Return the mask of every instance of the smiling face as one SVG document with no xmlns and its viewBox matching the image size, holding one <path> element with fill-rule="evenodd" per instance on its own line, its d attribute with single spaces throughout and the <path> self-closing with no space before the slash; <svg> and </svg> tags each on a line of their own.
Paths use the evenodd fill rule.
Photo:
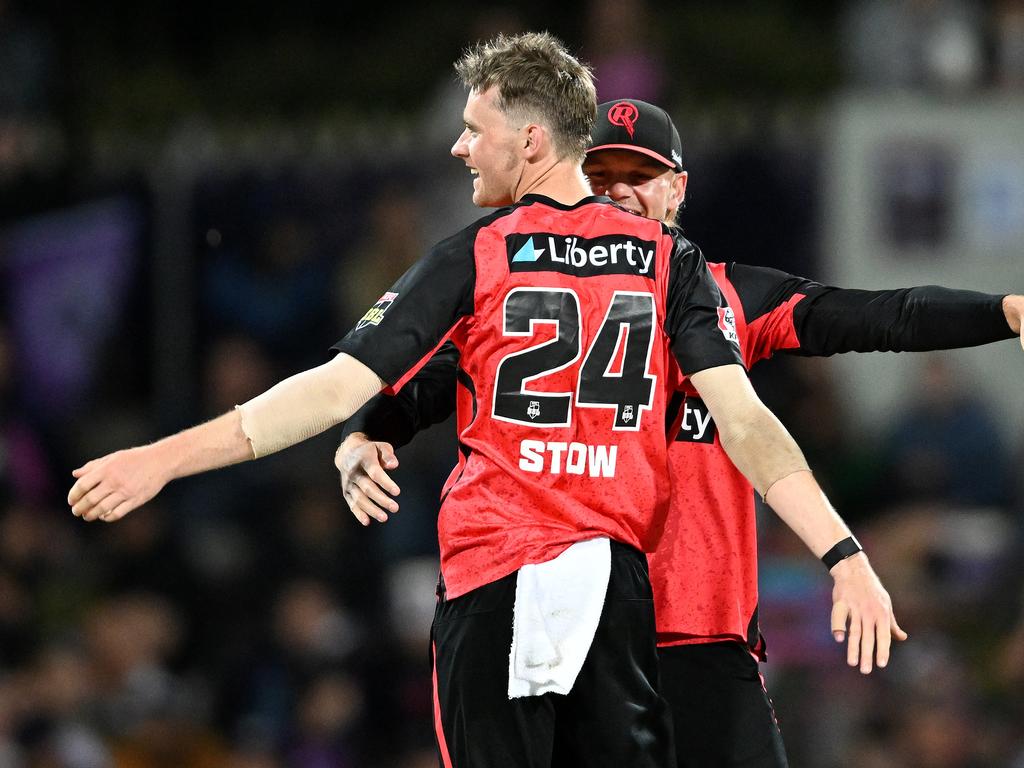
<svg viewBox="0 0 1024 768">
<path fill-rule="evenodd" d="M 684 198 L 687 178 L 686 172 L 678 173 L 654 159 L 638 152 L 624 149 L 601 149 L 588 154 L 583 165 L 584 172 L 588 178 L 595 194 L 606 195 L 621 206 L 638 214 L 670 224 L 675 223 L 676 213 Z"/>
<path fill-rule="evenodd" d="M 521 152 L 526 145 L 526 129 L 518 129 L 509 123 L 507 116 L 496 107 L 497 88 L 493 87 L 483 92 L 470 91 L 464 113 L 465 128 L 451 149 L 452 155 L 464 161 L 474 176 L 473 187 L 473 204 L 482 207 L 497 207 L 511 204 L 517 200 L 517 191 L 526 161 Z"/>
</svg>

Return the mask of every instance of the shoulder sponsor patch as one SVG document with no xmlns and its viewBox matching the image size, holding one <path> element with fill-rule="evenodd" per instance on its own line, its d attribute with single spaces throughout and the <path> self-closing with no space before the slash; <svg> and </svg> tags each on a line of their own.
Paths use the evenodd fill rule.
<svg viewBox="0 0 1024 768">
<path fill-rule="evenodd" d="M 635 275 L 655 279 L 657 242 L 622 235 L 602 236 L 589 239 L 574 235 L 557 235 L 548 233 L 511 234 L 505 239 L 510 272 L 554 271 L 581 277 L 615 274 Z"/>
<path fill-rule="evenodd" d="M 718 327 L 726 339 L 734 344 L 739 345 L 739 341 L 734 312 L 730 307 L 717 307 L 718 317 Z"/>
<path fill-rule="evenodd" d="M 379 325 L 385 313 L 395 299 L 397 298 L 398 294 L 393 292 L 386 292 L 366 313 L 358 322 L 356 326 L 356 331 L 370 325 Z"/>
</svg>

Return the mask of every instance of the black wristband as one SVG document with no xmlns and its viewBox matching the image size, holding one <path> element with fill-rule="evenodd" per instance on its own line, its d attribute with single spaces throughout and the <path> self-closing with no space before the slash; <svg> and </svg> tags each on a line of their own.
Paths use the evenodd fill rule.
<svg viewBox="0 0 1024 768">
<path fill-rule="evenodd" d="M 853 555 L 863 551 L 863 549 L 855 537 L 852 535 L 843 539 L 837 543 L 820 558 L 829 571 L 837 564 L 841 561 Z"/>
</svg>

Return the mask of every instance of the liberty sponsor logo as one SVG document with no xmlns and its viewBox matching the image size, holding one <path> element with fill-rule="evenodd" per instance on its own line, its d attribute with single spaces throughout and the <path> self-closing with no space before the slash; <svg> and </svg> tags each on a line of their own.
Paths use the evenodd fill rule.
<svg viewBox="0 0 1024 768">
<path fill-rule="evenodd" d="M 718 317 L 718 326 L 726 340 L 734 344 L 739 345 L 739 339 L 735 319 L 735 312 L 729 307 L 717 307 Z"/>
<path fill-rule="evenodd" d="M 683 407 L 683 415 L 676 441 L 691 442 L 697 442 L 711 444 L 715 443 L 716 427 L 706 406 L 701 399 L 693 397 L 686 397 Z"/>
<path fill-rule="evenodd" d="M 618 445 L 591 445 L 575 442 L 547 442 L 539 440 L 525 439 L 521 441 L 519 466 L 521 470 L 533 473 L 541 473 L 579 475 L 587 474 L 591 477 L 614 477 L 616 464 Z"/>
<path fill-rule="evenodd" d="M 510 271 L 555 271 L 582 277 L 610 274 L 630 274 L 654 278 L 656 243 L 635 238 L 616 236 L 607 236 L 589 239 L 573 235 L 558 235 L 542 233 L 530 235 L 512 235 L 507 238 L 506 243 L 509 256 Z"/>
<path fill-rule="evenodd" d="M 397 298 L 398 294 L 393 292 L 386 292 L 367 312 L 358 322 L 356 326 L 356 331 L 370 325 L 379 325 L 385 313 L 395 299 Z"/>
<path fill-rule="evenodd" d="M 633 104 L 625 101 L 616 104 L 611 107 L 608 112 L 608 120 L 610 124 L 618 126 L 624 127 L 631 139 L 634 138 L 635 124 L 639 116 L 638 108 Z"/>
</svg>

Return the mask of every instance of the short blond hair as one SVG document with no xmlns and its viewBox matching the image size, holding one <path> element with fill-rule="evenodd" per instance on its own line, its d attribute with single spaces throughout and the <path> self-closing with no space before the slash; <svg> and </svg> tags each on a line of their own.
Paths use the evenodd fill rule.
<svg viewBox="0 0 1024 768">
<path fill-rule="evenodd" d="M 545 32 L 533 32 L 510 36 L 500 34 L 490 41 L 478 43 L 467 50 L 455 64 L 456 72 L 467 87 L 480 93 L 496 86 L 498 90 L 497 106 L 510 120 L 526 122 L 534 121 L 544 125 L 550 130 L 558 158 L 582 162 L 596 117 L 596 92 L 590 67 L 577 60 L 555 36 Z"/>
</svg>

